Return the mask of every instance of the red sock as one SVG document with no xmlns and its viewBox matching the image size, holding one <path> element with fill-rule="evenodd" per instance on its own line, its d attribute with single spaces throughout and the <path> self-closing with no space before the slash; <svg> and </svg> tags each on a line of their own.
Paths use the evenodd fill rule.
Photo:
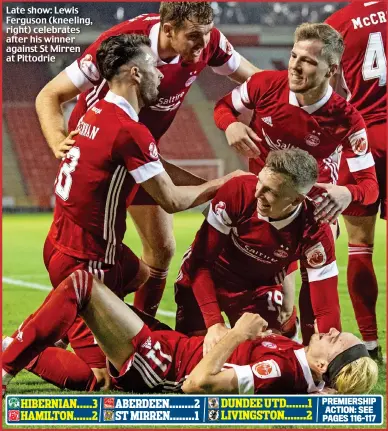
<svg viewBox="0 0 388 431">
<path fill-rule="evenodd" d="M 302 284 L 299 296 L 299 303 L 300 323 L 301 331 L 302 335 L 303 343 L 306 347 L 309 343 L 310 339 L 314 332 L 314 319 L 315 319 L 311 303 L 310 292 L 310 287 L 307 278 L 307 273 L 303 273 L 301 270 L 302 274 Z"/>
<path fill-rule="evenodd" d="M 19 335 L 18 334 L 26 325 L 45 304 L 50 298 L 50 297 L 53 292 L 53 290 L 52 290 L 45 299 L 44 301 L 36 311 L 26 318 L 18 328 L 11 336 L 11 338 L 15 338 Z"/>
<path fill-rule="evenodd" d="M 50 295 L 50 299 L 45 303 L 17 336 L 4 352 L 2 358 L 3 370 L 9 374 L 14 375 L 29 364 L 31 360 L 49 346 L 65 335 L 75 320 L 78 313 L 89 301 L 92 287 L 93 276 L 85 271 L 78 270 L 63 281 Z"/>
<path fill-rule="evenodd" d="M 364 341 L 373 341 L 377 340 L 376 304 L 378 295 L 378 286 L 372 260 L 373 252 L 373 244 L 367 245 L 362 245 L 348 244 L 349 250 L 347 274 L 347 278 L 348 288 L 360 332 Z"/>
<path fill-rule="evenodd" d="M 134 306 L 138 309 L 152 316 L 155 316 L 165 288 L 168 270 L 163 270 L 150 267 L 150 275 L 148 279 L 144 285 L 135 293 Z"/>
<path fill-rule="evenodd" d="M 81 391 L 93 391 L 96 383 L 96 379 L 91 369 L 85 362 L 72 352 L 64 350 L 60 348 L 52 347 L 48 347 L 25 368 L 29 371 L 61 389 L 65 389 Z"/>
<path fill-rule="evenodd" d="M 300 293 L 299 302 L 301 322 L 301 328 L 303 339 L 303 344 L 307 345 L 314 331 L 314 321 L 316 318 L 319 331 L 323 333 L 329 332 L 332 327 L 341 331 L 340 309 L 338 291 L 338 277 L 326 279 L 317 281 L 310 283 L 307 278 L 307 274 L 305 269 L 301 267 L 302 277 L 302 287 Z"/>
</svg>

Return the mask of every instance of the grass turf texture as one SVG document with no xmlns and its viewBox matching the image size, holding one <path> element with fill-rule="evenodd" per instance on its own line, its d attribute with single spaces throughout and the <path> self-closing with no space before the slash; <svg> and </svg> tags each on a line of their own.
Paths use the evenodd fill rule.
<svg viewBox="0 0 388 431">
<path fill-rule="evenodd" d="M 52 214 L 22 214 L 18 215 L 3 215 L 3 335 L 10 335 L 28 315 L 40 305 L 47 294 L 47 291 L 22 286 L 23 282 L 50 287 L 50 282 L 43 263 L 42 252 L 43 244 L 52 219 Z M 174 216 L 174 229 L 177 246 L 176 253 L 171 266 L 166 290 L 159 309 L 172 313 L 176 310 L 173 295 L 173 283 L 179 269 L 182 256 L 194 238 L 195 234 L 203 220 L 203 216 L 199 213 L 190 212 Z M 380 341 L 385 353 L 386 345 L 386 286 L 385 224 L 379 220 L 376 231 L 374 261 L 380 288 L 377 309 Z M 346 232 L 342 224 L 342 233 L 337 242 L 337 261 L 340 271 L 339 288 L 342 316 L 343 330 L 359 334 L 349 296 L 347 291 L 346 280 L 347 245 Z M 59 393 L 58 389 L 27 372 L 23 371 L 8 385 L 8 394 L 38 394 Z M 141 244 L 133 225 L 128 218 L 128 229 L 124 242 L 131 247 L 136 254 L 141 255 Z M 385 367 L 381 367 L 378 384 L 374 392 L 378 394 L 385 394 Z M 164 313 L 157 315 L 161 320 L 174 327 L 174 318 Z M 13 280 L 14 284 L 4 281 L 4 278 Z"/>
</svg>

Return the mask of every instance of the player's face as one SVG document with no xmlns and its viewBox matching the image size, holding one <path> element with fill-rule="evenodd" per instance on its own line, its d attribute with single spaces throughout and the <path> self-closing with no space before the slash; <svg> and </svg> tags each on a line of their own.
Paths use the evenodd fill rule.
<svg viewBox="0 0 388 431">
<path fill-rule="evenodd" d="M 315 88 L 319 87 L 329 80 L 330 76 L 329 70 L 329 66 L 325 58 L 321 55 L 323 44 L 320 40 L 304 40 L 295 43 L 291 52 L 288 69 L 288 78 L 290 90 L 296 93 L 305 93 Z"/>
<path fill-rule="evenodd" d="M 311 338 L 309 345 L 309 351 L 310 355 L 317 357 L 321 357 L 322 353 L 327 356 L 326 360 L 328 364 L 338 355 L 353 346 L 362 343 L 354 334 L 343 332 L 341 332 L 334 328 L 331 328 L 328 333 L 319 333 L 315 324 L 315 334 Z"/>
<path fill-rule="evenodd" d="M 170 42 L 172 47 L 176 53 L 180 55 L 185 62 L 193 63 L 197 63 L 200 59 L 203 50 L 208 44 L 210 40 L 211 31 L 214 25 L 213 23 L 207 24 L 208 25 L 199 24 L 195 21 L 186 20 L 182 28 L 172 30 Z"/>
<path fill-rule="evenodd" d="M 142 73 L 142 78 L 140 82 L 139 87 L 140 96 L 143 102 L 144 106 L 149 106 L 156 102 L 158 97 L 159 91 L 158 89 L 161 81 L 163 79 L 163 75 L 156 66 L 157 62 L 156 57 L 148 46 L 143 48 L 144 54 L 144 60 L 142 63 L 141 71 Z"/>
<path fill-rule="evenodd" d="M 295 201 L 299 196 L 297 192 L 292 189 L 284 176 L 278 173 L 274 173 L 269 168 L 265 168 L 259 173 L 255 196 L 257 199 L 257 211 L 261 216 L 279 219 L 287 215 L 294 207 Z"/>
</svg>

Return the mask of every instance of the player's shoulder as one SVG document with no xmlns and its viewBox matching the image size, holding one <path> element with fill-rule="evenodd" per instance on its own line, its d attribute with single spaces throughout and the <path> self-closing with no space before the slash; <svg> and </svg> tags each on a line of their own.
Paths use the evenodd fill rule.
<svg viewBox="0 0 388 431">
<path fill-rule="evenodd" d="M 262 86 L 266 88 L 277 87 L 282 84 L 288 84 L 288 70 L 281 71 L 271 70 L 263 70 L 265 71 L 258 72 L 251 76 L 249 80 L 252 84 L 256 84 Z"/>
<path fill-rule="evenodd" d="M 160 14 L 144 14 L 125 21 L 115 26 L 103 33 L 106 37 L 111 35 L 126 34 L 135 33 L 140 34 L 149 35 L 151 30 L 154 25 L 160 22 Z"/>
<path fill-rule="evenodd" d="M 353 4 L 357 2 L 352 2 L 354 3 L 349 4 L 335 12 L 329 17 L 327 18 L 325 22 L 335 28 L 343 26 L 341 25 L 343 24 L 347 24 L 348 22 L 356 12 L 358 5 Z"/>
<path fill-rule="evenodd" d="M 338 124 L 345 124 L 350 125 L 363 119 L 359 111 L 350 103 L 340 95 L 333 91 L 333 93 L 327 105 L 329 113 L 333 118 L 338 119 Z"/>
<path fill-rule="evenodd" d="M 234 177 L 230 180 L 223 186 L 226 191 L 227 189 L 229 196 L 235 196 L 238 194 L 242 195 L 248 199 L 254 196 L 255 191 L 257 182 L 257 178 L 254 174 L 248 173 L 245 175 Z"/>
</svg>

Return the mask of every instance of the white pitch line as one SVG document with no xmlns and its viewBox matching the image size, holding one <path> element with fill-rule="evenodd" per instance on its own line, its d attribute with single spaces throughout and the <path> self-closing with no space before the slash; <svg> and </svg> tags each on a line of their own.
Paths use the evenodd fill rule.
<svg viewBox="0 0 388 431">
<path fill-rule="evenodd" d="M 32 289 L 44 291 L 48 291 L 53 290 L 51 286 L 44 285 L 36 283 L 27 282 L 22 280 L 15 279 L 8 277 L 3 277 L 2 280 L 3 283 L 11 285 L 15 285 L 20 287 L 24 287 Z M 176 313 L 169 311 L 161 309 L 158 309 L 157 314 L 161 315 L 162 316 L 173 318 L 176 316 Z"/>
</svg>

